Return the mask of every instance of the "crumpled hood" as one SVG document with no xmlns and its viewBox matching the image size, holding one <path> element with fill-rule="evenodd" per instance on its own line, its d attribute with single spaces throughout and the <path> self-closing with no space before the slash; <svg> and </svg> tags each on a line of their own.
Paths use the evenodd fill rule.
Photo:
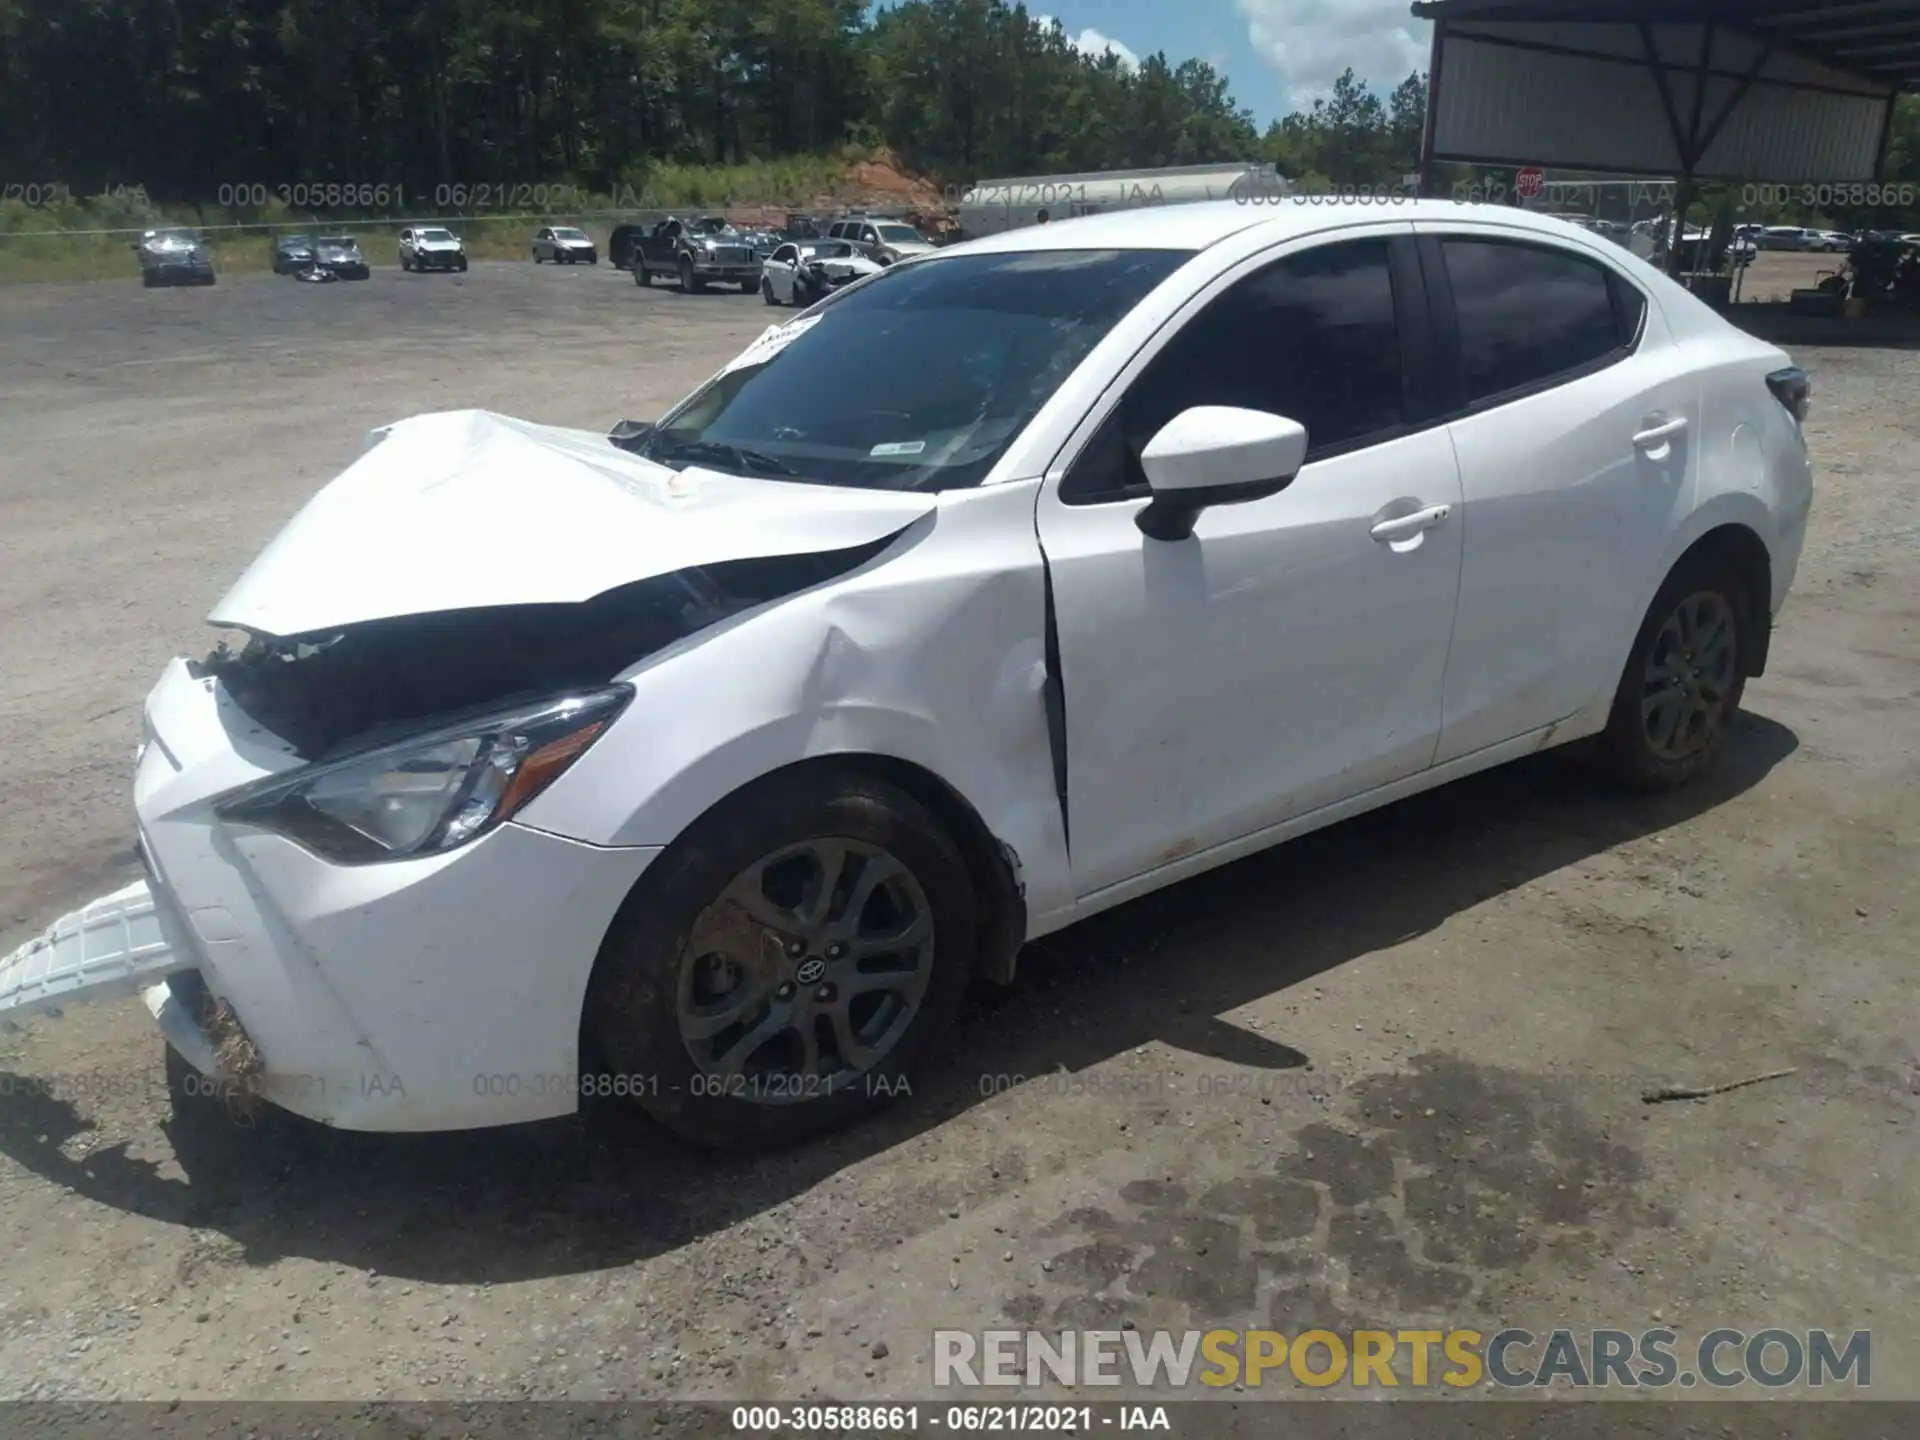
<svg viewBox="0 0 1920 1440">
<path fill-rule="evenodd" d="M 298 512 L 209 614 L 210 622 L 277 636 L 301 635 L 382 618 L 489 606 L 580 602 L 617 587 L 681 569 L 731 560 L 830 552 L 869 544 L 896 533 L 936 508 L 935 496 L 736 477 L 691 467 L 679 473 L 617 449 L 602 434 L 531 424 L 482 410 L 426 414 L 376 431 L 377 443 Z"/>
</svg>

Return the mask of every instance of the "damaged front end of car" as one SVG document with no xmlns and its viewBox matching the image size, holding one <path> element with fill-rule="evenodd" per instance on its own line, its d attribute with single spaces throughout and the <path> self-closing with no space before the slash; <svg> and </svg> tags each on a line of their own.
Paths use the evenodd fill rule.
<svg viewBox="0 0 1920 1440">
<path fill-rule="evenodd" d="M 659 847 L 592 843 L 518 820 L 630 711 L 635 691 L 623 678 L 755 610 L 850 572 L 878 557 L 925 506 L 891 496 L 783 525 L 788 486 L 664 470 L 586 432 L 557 432 L 479 413 L 423 417 L 378 431 L 363 457 L 294 519 L 208 618 L 233 635 L 200 660 L 174 660 L 146 700 L 134 802 L 146 877 L 67 916 L 0 963 L 0 1014 L 12 1018 L 139 991 L 169 1042 L 209 1090 L 242 1104 L 264 1100 L 330 1125 L 379 1130 L 457 1129 L 550 1117 L 575 1108 L 556 1057 L 575 1057 L 581 996 L 607 925 Z M 510 495 L 536 518 L 476 527 L 470 517 Z M 505 603 L 470 603 L 491 590 Z"/>
</svg>

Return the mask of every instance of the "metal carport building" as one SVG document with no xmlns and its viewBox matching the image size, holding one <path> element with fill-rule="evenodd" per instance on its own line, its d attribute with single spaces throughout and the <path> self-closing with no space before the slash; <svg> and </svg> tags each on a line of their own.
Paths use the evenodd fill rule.
<svg viewBox="0 0 1920 1440">
<path fill-rule="evenodd" d="M 1896 98 L 1920 87 L 1920 0 L 1419 0 L 1412 13 L 1434 21 L 1429 112 L 1420 174 L 1430 186 L 1435 162 L 1552 167 L 1678 178 L 1682 211 L 1693 180 L 1721 180 L 1833 185 L 1873 182 L 1884 165 Z"/>
</svg>

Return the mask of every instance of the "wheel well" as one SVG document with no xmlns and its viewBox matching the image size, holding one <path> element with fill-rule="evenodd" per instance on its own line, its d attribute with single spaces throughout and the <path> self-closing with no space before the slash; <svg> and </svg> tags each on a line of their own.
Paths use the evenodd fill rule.
<svg viewBox="0 0 1920 1440">
<path fill-rule="evenodd" d="M 1675 571 L 1695 563 L 1715 563 L 1730 566 L 1746 591 L 1748 632 L 1755 640 L 1741 650 L 1741 672 L 1750 679 L 1764 675 L 1770 647 L 1772 579 L 1770 553 L 1757 533 L 1743 524 L 1725 524 L 1710 531 L 1690 546 L 1674 567 Z"/>
</svg>

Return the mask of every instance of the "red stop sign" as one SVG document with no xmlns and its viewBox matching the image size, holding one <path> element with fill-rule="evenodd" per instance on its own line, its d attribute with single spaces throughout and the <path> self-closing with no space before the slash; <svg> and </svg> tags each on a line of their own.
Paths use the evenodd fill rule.
<svg viewBox="0 0 1920 1440">
<path fill-rule="evenodd" d="M 1518 171 L 1516 182 L 1517 191 L 1522 198 L 1531 199 L 1537 198 L 1544 192 L 1546 185 L 1546 175 L 1544 169 L 1537 167 L 1527 167 Z"/>
</svg>

